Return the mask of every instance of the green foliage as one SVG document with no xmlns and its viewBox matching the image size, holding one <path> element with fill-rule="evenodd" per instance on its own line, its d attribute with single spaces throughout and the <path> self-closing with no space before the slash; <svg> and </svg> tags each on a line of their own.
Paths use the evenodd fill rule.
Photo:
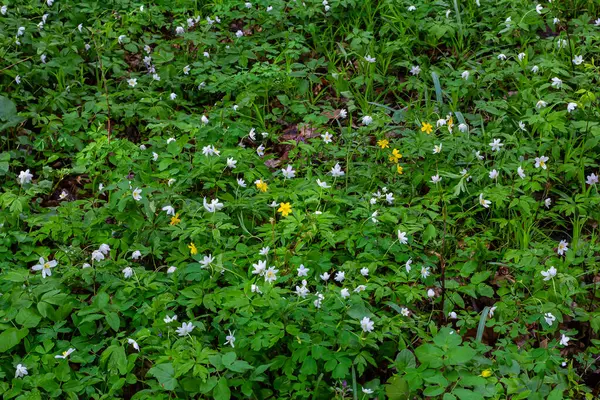
<svg viewBox="0 0 600 400">
<path fill-rule="evenodd" d="M 262 1 L 170 2 L 23 0 L 0 8 L 0 395 L 6 399 L 196 399 L 331 399 L 592 399 L 599 395 L 600 314 L 598 304 L 600 198 L 597 181 L 600 152 L 598 77 L 600 6 L 592 1 L 529 3 L 515 0 L 434 2 L 395 0 Z"/>
</svg>

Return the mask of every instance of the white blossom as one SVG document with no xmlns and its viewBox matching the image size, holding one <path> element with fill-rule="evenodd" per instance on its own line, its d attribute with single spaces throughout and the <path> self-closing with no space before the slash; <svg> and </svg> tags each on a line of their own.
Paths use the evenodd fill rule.
<svg viewBox="0 0 600 400">
<path fill-rule="evenodd" d="M 182 323 L 181 327 L 177 328 L 176 331 L 177 332 L 179 336 L 184 336 L 192 332 L 194 328 L 192 322 L 184 323 L 186 322 Z"/>
<path fill-rule="evenodd" d="M 16 365 L 15 378 L 21 378 L 26 375 L 28 375 L 28 371 L 26 367 L 24 365 L 20 364 Z"/>
<path fill-rule="evenodd" d="M 547 313 L 543 315 L 546 323 L 550 326 L 552 326 L 554 321 L 556 320 L 556 317 L 551 313 Z"/>
<path fill-rule="evenodd" d="M 561 240 L 557 248 L 557 254 L 562 255 L 563 255 L 569 250 L 568 247 L 568 242 L 565 240 Z"/>
<path fill-rule="evenodd" d="M 225 341 L 224 345 L 231 345 L 232 348 L 235 348 L 234 342 L 235 344 L 236 339 L 234 335 L 235 331 L 232 333 L 230 329 L 229 331 L 228 329 L 229 335 L 226 336 L 226 343 Z"/>
<path fill-rule="evenodd" d="M 479 201 L 480 205 L 481 205 L 485 208 L 489 208 L 491 201 L 487 200 L 486 201 L 483 197 L 483 193 L 482 192 L 479 196 Z"/>
<path fill-rule="evenodd" d="M 493 139 L 493 141 L 488 145 L 490 146 L 492 151 L 500 151 L 502 146 L 504 146 L 504 144 L 502 144 L 500 139 Z"/>
<path fill-rule="evenodd" d="M 140 348 L 138 344 L 134 339 L 129 338 L 127 339 L 128 343 L 128 344 L 132 345 L 132 346 L 135 350 L 139 352 L 140 350 Z"/>
<path fill-rule="evenodd" d="M 291 179 L 295 177 L 295 175 L 296 171 L 294 171 L 292 166 L 290 165 L 288 165 L 286 169 L 282 169 L 281 171 L 283 175 L 286 179 Z"/>
<path fill-rule="evenodd" d="M 20 185 L 23 185 L 27 183 L 31 183 L 33 176 L 30 172 L 30 170 L 28 169 L 24 171 L 21 171 L 18 177 L 18 178 Z"/>
<path fill-rule="evenodd" d="M 127 267 L 123 269 L 122 272 L 123 273 L 125 278 L 127 279 L 133 276 L 133 269 L 131 267 Z"/>
<path fill-rule="evenodd" d="M 556 276 L 557 272 L 556 268 L 553 266 L 552 266 L 546 271 L 541 271 L 541 275 L 545 277 L 544 278 L 543 280 L 546 281 L 550 280 Z"/>
<path fill-rule="evenodd" d="M 337 177 L 344 176 L 345 174 L 345 173 L 341 168 L 338 162 L 332 169 L 331 172 L 330 172 L 333 177 Z"/>
<path fill-rule="evenodd" d="M 364 318 L 360 321 L 361 327 L 363 331 L 368 333 L 373 331 L 374 329 L 374 322 L 368 317 L 362 317 Z"/>
</svg>

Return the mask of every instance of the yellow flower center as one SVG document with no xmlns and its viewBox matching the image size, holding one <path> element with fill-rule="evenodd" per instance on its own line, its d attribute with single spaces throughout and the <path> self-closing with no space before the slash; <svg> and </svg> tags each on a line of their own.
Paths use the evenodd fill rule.
<svg viewBox="0 0 600 400">
<path fill-rule="evenodd" d="M 45 263 L 43 267 L 43 268 L 48 269 L 50 269 L 51 268 L 49 263 Z"/>
</svg>

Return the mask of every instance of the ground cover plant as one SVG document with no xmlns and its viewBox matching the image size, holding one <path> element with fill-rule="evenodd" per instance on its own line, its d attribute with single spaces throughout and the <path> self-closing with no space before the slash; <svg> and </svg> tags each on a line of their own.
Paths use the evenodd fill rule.
<svg viewBox="0 0 600 400">
<path fill-rule="evenodd" d="M 600 3 L 590 0 L 535 2 L 516 0 L 388 0 L 132 1 L 0 0 L 0 395 L 5 399 L 207 399 L 594 399 L 600 394 L 599 230 L 600 118 L 598 102 L 600 39 Z"/>
</svg>

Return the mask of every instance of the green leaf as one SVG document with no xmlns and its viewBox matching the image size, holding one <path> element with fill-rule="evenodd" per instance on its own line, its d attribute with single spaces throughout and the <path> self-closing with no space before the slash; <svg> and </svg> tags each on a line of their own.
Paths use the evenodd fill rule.
<svg viewBox="0 0 600 400">
<path fill-rule="evenodd" d="M 111 373 L 115 375 L 118 373 L 124 375 L 127 371 L 127 359 L 124 348 L 120 345 L 114 344 L 105 349 L 102 353 L 101 358 L 101 364 L 106 366 L 107 370 Z"/>
<path fill-rule="evenodd" d="M 431 73 L 435 89 L 436 97 L 436 99 L 440 107 L 444 104 L 443 101 L 442 91 L 440 82 L 438 74 L 436 72 L 432 71 Z"/>
<path fill-rule="evenodd" d="M 434 344 L 443 349 L 453 348 L 458 346 L 461 344 L 462 340 L 461 336 L 457 334 L 454 330 L 447 328 L 442 328 L 439 333 L 433 338 Z"/>
<path fill-rule="evenodd" d="M 2 152 L 4 153 L 0 153 L 0 175 L 5 175 L 8 171 L 9 169 L 10 153 L 6 152 Z"/>
<path fill-rule="evenodd" d="M 397 375 L 390 378 L 385 386 L 385 390 L 388 400 L 407 400 L 410 395 L 410 391 L 407 383 L 404 379 Z"/>
<path fill-rule="evenodd" d="M 477 342 L 481 342 L 485 327 L 486 320 L 489 314 L 490 307 L 486 306 L 483 310 L 480 319 L 476 336 L 476 340 Z"/>
<path fill-rule="evenodd" d="M 397 355 L 395 361 L 395 365 L 398 371 L 403 371 L 407 368 L 416 368 L 416 362 L 414 354 L 408 349 L 402 349 Z"/>
<path fill-rule="evenodd" d="M 148 374 L 156 378 L 163 388 L 167 390 L 174 390 L 177 385 L 177 381 L 174 377 L 174 369 L 172 363 L 163 363 L 165 364 L 160 364 L 153 367 L 148 371 Z"/>
<path fill-rule="evenodd" d="M 54 310 L 52 306 L 49 304 L 45 302 L 39 302 L 37 305 L 37 309 L 41 316 L 45 318 L 49 318 L 52 319 L 54 314 Z"/>
<path fill-rule="evenodd" d="M 451 392 L 455 395 L 461 400 L 483 400 L 484 398 L 481 394 L 474 392 L 473 391 L 461 388 L 456 388 Z"/>
<path fill-rule="evenodd" d="M 432 397 L 437 396 L 445 392 L 445 387 L 435 386 L 428 386 L 423 392 L 424 396 Z"/>
<path fill-rule="evenodd" d="M 234 351 L 230 351 L 230 352 L 225 353 L 222 357 L 221 361 L 224 366 L 227 367 L 232 365 L 236 359 L 237 357 L 235 352 Z"/>
<path fill-rule="evenodd" d="M 0 132 L 8 128 L 13 127 L 19 124 L 26 119 L 17 115 L 17 110 L 15 104 L 10 100 L 4 96 L 0 96 Z"/>
<path fill-rule="evenodd" d="M 243 373 L 249 370 L 253 369 L 253 367 L 247 362 L 243 360 L 236 360 L 234 363 L 227 367 L 229 370 L 240 373 Z"/>
<path fill-rule="evenodd" d="M 453 348 L 449 349 L 447 353 L 447 359 L 445 363 L 447 365 L 455 365 L 464 364 L 473 359 L 473 357 L 478 353 L 473 349 L 466 346 L 460 346 Z"/>
<path fill-rule="evenodd" d="M 114 331 L 118 331 L 120 326 L 120 320 L 118 314 L 114 312 L 110 312 L 106 314 L 105 319 L 108 324 Z"/>
<path fill-rule="evenodd" d="M 474 274 L 471 278 L 471 283 L 476 285 L 483 282 L 490 276 L 491 272 L 489 271 L 482 271 L 484 272 L 479 272 Z"/>
<path fill-rule="evenodd" d="M 551 391 L 547 398 L 547 400 L 560 400 L 564 398 L 563 395 L 564 390 L 563 390 L 558 387 L 555 388 L 555 389 Z"/>
<path fill-rule="evenodd" d="M 424 245 L 425 244 L 427 244 L 431 239 L 435 238 L 437 232 L 435 227 L 433 224 L 429 224 L 423 233 L 422 237 Z"/>
<path fill-rule="evenodd" d="M 348 309 L 347 314 L 351 317 L 357 319 L 361 319 L 366 316 L 370 316 L 371 315 L 370 311 L 366 308 L 364 304 L 360 303 L 355 303 L 357 304 L 354 304 Z"/>
<path fill-rule="evenodd" d="M 5 273 L 2 277 L 2 280 L 19 283 L 21 282 L 25 282 L 27 278 L 27 275 L 29 275 L 29 271 L 25 270 L 15 270 L 13 271 L 9 271 Z"/>
<path fill-rule="evenodd" d="M 214 389 L 213 394 L 213 398 L 216 400 L 229 400 L 231 396 L 231 392 L 228 386 L 227 378 L 223 377 L 221 377 L 218 382 L 217 386 Z"/>
<path fill-rule="evenodd" d="M 6 97 L 2 96 L 0 96 L 0 120 L 6 121 L 16 116 L 17 115 L 17 111 L 16 106 L 11 100 Z"/>
<path fill-rule="evenodd" d="M 15 319 L 17 323 L 27 328 L 32 328 L 37 326 L 41 320 L 41 316 L 31 308 L 21 308 L 17 314 Z"/>
<path fill-rule="evenodd" d="M 6 330 L 0 334 L 0 353 L 5 352 L 20 343 L 20 342 L 29 332 L 28 328 L 18 329 L 10 327 Z"/>
<path fill-rule="evenodd" d="M 317 373 L 317 364 L 315 360 L 311 357 L 306 357 L 303 362 L 300 371 L 302 374 L 309 375 L 313 375 Z"/>
<path fill-rule="evenodd" d="M 415 349 L 415 354 L 421 363 L 425 364 L 432 368 L 437 368 L 443 366 L 442 359 L 444 353 L 441 349 L 431 344 L 424 344 Z"/>
<path fill-rule="evenodd" d="M 463 266 L 461 270 L 461 276 L 465 277 L 469 277 L 476 270 L 477 266 L 478 265 L 476 261 L 472 260 L 469 261 L 463 264 Z"/>
</svg>

